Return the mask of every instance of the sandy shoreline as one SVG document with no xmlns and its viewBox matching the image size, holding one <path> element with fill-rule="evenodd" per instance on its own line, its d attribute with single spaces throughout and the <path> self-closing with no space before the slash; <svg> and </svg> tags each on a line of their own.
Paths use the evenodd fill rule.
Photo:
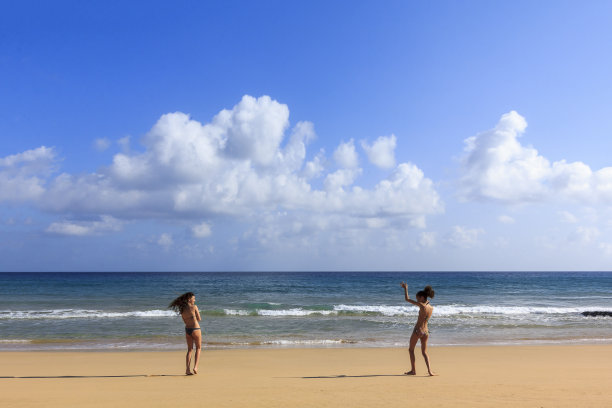
<svg viewBox="0 0 612 408">
<path fill-rule="evenodd" d="M 430 352 L 434 370 L 440 373 L 439 377 L 427 377 L 422 357 L 417 349 L 417 377 L 409 377 L 401 375 L 409 366 L 407 349 L 385 348 L 229 350 L 205 350 L 198 376 L 184 377 L 184 352 L 0 352 L 0 407 L 109 407 L 113 406 L 158 407 L 190 405 L 220 407 L 396 407 L 422 403 L 430 407 L 600 407 L 612 405 L 612 394 L 609 390 L 612 362 L 612 345 L 575 346 L 431 347 Z"/>
</svg>

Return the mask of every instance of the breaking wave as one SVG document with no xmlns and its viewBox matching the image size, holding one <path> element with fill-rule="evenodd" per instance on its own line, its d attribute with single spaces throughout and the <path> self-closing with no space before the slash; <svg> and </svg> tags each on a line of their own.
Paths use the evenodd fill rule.
<svg viewBox="0 0 612 408">
<path fill-rule="evenodd" d="M 71 309 L 58 309 L 56 310 L 18 311 L 0 311 L 0 320 L 9 319 L 80 319 L 84 318 L 89 319 L 120 318 L 138 317 L 139 318 L 151 318 L 176 316 L 175 312 L 163 310 L 133 311 L 121 312 L 114 312 L 95 310 Z"/>
<path fill-rule="evenodd" d="M 419 310 L 413 306 L 385 305 L 351 305 L 342 304 L 325 307 L 295 307 L 284 309 L 217 309 L 200 311 L 204 316 L 264 317 L 281 318 L 286 317 L 347 316 L 383 316 L 387 317 L 402 316 L 415 316 Z M 435 306 L 435 316 L 445 317 L 452 316 L 484 316 L 557 315 L 573 315 L 582 314 L 588 317 L 594 309 L 599 314 L 612 314 L 612 308 L 594 306 L 586 307 L 554 307 L 532 306 L 500 306 L 486 305 L 474 306 L 452 305 Z M 105 319 L 128 318 L 163 318 L 176 317 L 176 313 L 168 310 L 118 311 L 85 310 L 81 309 L 60 309 L 56 310 L 18 311 L 0 311 L 0 320 L 17 319 Z"/>
</svg>

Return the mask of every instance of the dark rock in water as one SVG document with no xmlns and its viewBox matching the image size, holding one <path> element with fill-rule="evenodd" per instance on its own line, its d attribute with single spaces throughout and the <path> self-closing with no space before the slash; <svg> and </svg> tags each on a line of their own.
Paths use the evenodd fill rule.
<svg viewBox="0 0 612 408">
<path fill-rule="evenodd" d="M 612 312 L 608 311 L 585 311 L 581 313 L 584 316 L 603 316 L 612 317 Z"/>
</svg>

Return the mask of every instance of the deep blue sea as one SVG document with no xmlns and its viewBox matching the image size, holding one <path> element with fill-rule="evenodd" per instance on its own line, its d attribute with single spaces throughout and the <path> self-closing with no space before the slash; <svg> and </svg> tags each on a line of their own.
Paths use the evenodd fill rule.
<svg viewBox="0 0 612 408">
<path fill-rule="evenodd" d="M 437 293 L 432 302 L 434 313 L 430 321 L 430 345 L 612 344 L 612 317 L 585 317 L 581 313 L 587 311 L 612 311 L 612 273 L 349 273 L 177 273 L 0 273 L 0 350 L 156 350 L 180 349 L 184 347 L 183 322 L 166 307 L 177 296 L 187 291 L 195 292 L 203 318 L 204 348 L 291 347 L 383 347 L 406 346 L 419 309 L 405 302 L 400 282 L 407 281 L 412 297 L 426 285 L 432 285 Z"/>
</svg>

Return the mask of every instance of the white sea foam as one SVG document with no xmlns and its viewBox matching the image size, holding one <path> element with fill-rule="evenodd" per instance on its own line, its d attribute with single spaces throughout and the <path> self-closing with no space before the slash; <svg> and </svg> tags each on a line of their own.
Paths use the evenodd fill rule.
<svg viewBox="0 0 612 408">
<path fill-rule="evenodd" d="M 453 305 L 441 305 L 439 306 L 434 306 L 435 315 L 440 316 L 465 315 L 518 315 L 541 314 L 575 314 L 593 310 L 602 311 L 612 311 L 612 308 L 608 307 L 591 306 L 587 307 L 549 307 L 527 306 L 501 306 L 485 305 L 475 306 Z M 343 311 L 357 313 L 371 313 L 380 314 L 384 316 L 411 316 L 417 314 L 418 309 L 413 306 L 370 305 L 342 305 L 334 305 L 334 311 Z"/>
<path fill-rule="evenodd" d="M 415 316 L 419 310 L 413 306 L 375 305 L 351 305 L 341 304 L 333 306 L 333 310 L 316 310 L 297 308 L 275 310 L 259 309 L 248 310 L 240 309 L 224 309 L 225 315 L 236 316 L 292 317 L 317 316 L 336 316 L 344 313 L 369 315 L 396 316 Z M 474 306 L 452 305 L 435 306 L 435 316 L 443 316 L 466 315 L 475 316 L 498 315 L 518 315 L 541 314 L 549 315 L 556 314 L 575 314 L 590 310 L 607 311 L 612 311 L 610 307 L 547 307 L 513 306 L 496 306 L 488 305 Z"/>
<path fill-rule="evenodd" d="M 557 314 L 576 314 L 591 310 L 606 311 L 612 311 L 612 308 L 608 307 L 555 307 L 533 306 L 494 306 L 488 305 L 476 306 L 444 305 L 435 307 L 435 314 L 443 316 L 467 314 L 472 315 L 519 315 L 542 314 L 548 315 Z"/>
<path fill-rule="evenodd" d="M 394 316 L 415 315 L 419 310 L 412 306 L 401 306 L 379 305 L 348 305 L 342 304 L 334 306 L 334 311 L 339 312 L 367 313 L 372 314 L 380 314 L 386 316 Z"/>
<path fill-rule="evenodd" d="M 362 315 L 377 315 L 390 317 L 397 316 L 414 316 L 419 312 L 417 307 L 405 305 L 351 305 L 341 304 L 333 306 L 333 310 L 316 310 L 300 308 L 281 309 L 277 310 L 259 309 L 248 310 L 244 309 L 223 309 L 224 314 L 230 316 L 297 317 L 318 316 L 336 316 L 344 314 Z M 519 306 L 479 305 L 474 306 L 458 305 L 435 305 L 434 314 L 439 317 L 450 316 L 496 316 L 543 315 L 564 315 L 579 314 L 586 311 L 599 311 L 612 312 L 612 307 L 589 306 L 571 307 Z M 57 309 L 53 310 L 17 311 L 0 311 L 0 320 L 19 319 L 102 319 L 125 318 L 165 318 L 177 316 L 173 311 L 165 310 L 123 311 L 124 312 L 78 309 Z M 207 313 L 206 309 L 202 311 L 203 315 Z"/>
<path fill-rule="evenodd" d="M 228 309 L 224 309 L 224 311 L 226 315 L 235 316 L 246 316 L 250 314 L 251 313 L 247 310 L 242 310 Z"/>
<path fill-rule="evenodd" d="M 258 315 L 262 316 L 285 317 L 296 317 L 314 315 L 325 315 L 336 314 L 330 310 L 308 310 L 300 308 L 292 308 L 294 309 L 278 310 L 258 310 Z"/>
<path fill-rule="evenodd" d="M 313 315 L 325 315 L 338 314 L 331 310 L 310 310 L 299 308 L 293 308 L 291 309 L 269 310 L 265 309 L 247 310 L 224 309 L 225 315 L 238 316 L 247 316 L 251 315 L 273 317 L 297 317 Z"/>
<path fill-rule="evenodd" d="M 332 340 L 328 339 L 316 340 L 290 340 L 281 339 L 277 340 L 273 340 L 261 342 L 262 345 L 279 345 L 283 346 L 306 345 L 325 345 L 348 344 L 352 344 L 356 343 L 356 341 L 340 339 L 336 339 Z"/>
<path fill-rule="evenodd" d="M 146 318 L 168 317 L 177 315 L 174 312 L 165 310 L 132 311 L 122 312 L 114 312 L 95 310 L 73 309 L 59 309 L 55 310 L 19 311 L 0 311 L 0 320 L 7 319 L 75 319 L 84 318 L 88 319 L 109 318 L 141 317 Z"/>
</svg>

